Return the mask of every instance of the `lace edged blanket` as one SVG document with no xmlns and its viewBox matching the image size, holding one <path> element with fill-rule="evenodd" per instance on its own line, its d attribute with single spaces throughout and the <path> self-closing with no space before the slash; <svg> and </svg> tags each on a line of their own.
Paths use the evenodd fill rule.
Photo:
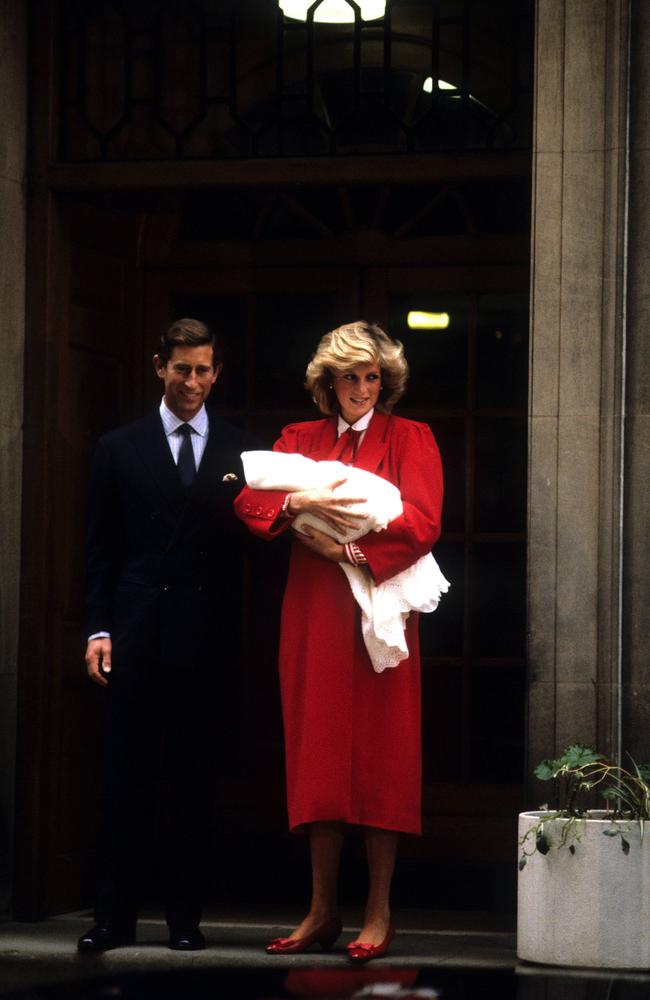
<svg viewBox="0 0 650 1000">
<path fill-rule="evenodd" d="M 241 455 L 248 486 L 254 489 L 297 491 L 327 487 L 337 480 L 346 479 L 333 493 L 341 498 L 366 497 L 366 503 L 354 504 L 354 511 L 368 515 L 359 527 L 349 529 L 345 534 L 337 533 L 320 519 L 308 513 L 297 515 L 292 526 L 298 531 L 307 523 L 329 534 L 341 544 L 358 540 L 370 531 L 379 532 L 402 513 L 403 507 L 399 490 L 391 483 L 365 470 L 333 461 L 316 461 L 296 453 L 287 454 L 269 451 L 249 451 Z M 428 613 L 435 610 L 442 594 L 447 592 L 450 586 L 432 555 L 428 553 L 406 569 L 378 586 L 364 567 L 343 563 L 339 564 L 347 577 L 354 597 L 360 607 L 363 638 L 374 670 L 379 673 L 396 666 L 409 655 L 405 634 L 405 625 L 411 611 Z"/>
</svg>

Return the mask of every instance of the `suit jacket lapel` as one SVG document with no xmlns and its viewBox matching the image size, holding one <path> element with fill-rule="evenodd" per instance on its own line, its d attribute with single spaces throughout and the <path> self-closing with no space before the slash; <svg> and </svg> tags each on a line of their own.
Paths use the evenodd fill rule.
<svg viewBox="0 0 650 1000">
<path fill-rule="evenodd" d="M 180 513 L 187 503 L 187 492 L 181 482 L 168 444 L 159 413 L 155 412 L 143 421 L 132 433 L 132 441 L 144 465 L 147 469 L 160 492 L 173 509 Z"/>
<path fill-rule="evenodd" d="M 188 511 L 191 511 L 192 505 L 208 491 L 213 495 L 213 502 L 217 503 L 217 495 L 221 487 L 227 490 L 228 498 L 233 498 L 245 482 L 242 463 L 240 458 L 241 442 L 237 437 L 233 437 L 233 429 L 213 413 L 210 413 L 208 439 L 195 480 L 188 496 Z M 236 475 L 235 485 L 231 484 L 224 485 L 224 476 L 232 473 Z"/>
</svg>

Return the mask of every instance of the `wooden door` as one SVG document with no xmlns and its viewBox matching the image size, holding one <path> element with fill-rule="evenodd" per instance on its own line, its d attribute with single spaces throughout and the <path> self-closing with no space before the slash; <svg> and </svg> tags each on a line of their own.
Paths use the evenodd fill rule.
<svg viewBox="0 0 650 1000">
<path fill-rule="evenodd" d="M 322 332 L 360 315 L 381 321 L 405 343 L 413 377 L 398 412 L 430 423 L 441 446 L 446 478 L 444 531 L 436 553 L 453 589 L 435 614 L 423 618 L 425 837 L 404 842 L 395 902 L 432 906 L 489 906 L 491 871 L 502 895 L 514 848 L 514 821 L 521 792 L 524 686 L 523 554 L 524 550 L 527 267 L 494 265 L 365 267 L 373 247 L 361 240 L 358 260 L 336 267 L 337 245 L 320 249 L 320 259 L 301 262 L 295 248 L 283 244 L 278 261 L 247 248 L 240 265 L 199 266 L 196 250 L 183 266 L 137 266 L 138 217 L 73 203 L 61 205 L 62 236 L 50 259 L 51 294 L 41 305 L 50 322 L 44 382 L 50 387 L 47 405 L 27 437 L 26 480 L 29 495 L 22 628 L 21 765 L 19 779 L 19 910 L 29 917 L 76 907 L 92 898 L 101 696 L 84 678 L 81 603 L 84 498 L 90 453 L 100 433 L 157 405 L 161 388 L 150 363 L 160 334 L 174 317 L 193 314 L 216 326 L 225 345 L 226 365 L 211 400 L 224 417 L 253 431 L 268 448 L 286 422 L 318 415 L 302 387 L 306 363 Z M 247 558 L 246 592 L 239 623 L 241 664 L 224 673 L 224 696 L 229 699 L 231 726 L 214 736 L 222 749 L 213 835 L 214 865 L 208 896 L 233 903 L 302 901 L 308 872 L 304 840 L 286 833 L 283 750 L 277 675 L 278 616 L 286 566 L 286 546 L 258 546 Z M 449 312 L 452 324 L 441 335 L 413 333 L 404 322 L 409 308 Z M 350 901 L 358 901 L 364 891 L 360 844 L 353 844 L 345 858 L 343 880 Z"/>
<path fill-rule="evenodd" d="M 30 336 L 26 358 L 26 391 L 25 506 L 23 528 L 23 598 L 21 612 L 18 775 L 17 780 L 16 915 L 28 919 L 75 908 L 91 896 L 97 820 L 101 692 L 88 681 L 84 665 L 85 637 L 82 620 L 82 591 L 85 502 L 90 456 L 100 434 L 132 417 L 141 409 L 139 326 L 136 289 L 137 220 L 88 204 L 64 201 L 52 204 L 41 297 L 32 288 Z"/>
<path fill-rule="evenodd" d="M 489 906 L 490 873 L 511 866 L 515 818 L 521 796 L 525 659 L 524 593 L 527 352 L 527 267 L 475 267 L 329 268 L 151 271 L 146 278 L 147 350 L 171 315 L 195 314 L 218 327 L 226 346 L 226 367 L 215 391 L 215 405 L 229 419 L 248 426 L 268 448 L 285 422 L 318 416 L 302 386 L 306 364 L 322 332 L 361 314 L 381 322 L 404 343 L 412 371 L 409 389 L 399 408 L 400 414 L 430 423 L 442 449 L 446 480 L 444 532 L 436 553 L 453 587 L 436 614 L 422 617 L 423 675 L 424 837 L 405 842 L 402 865 L 402 900 L 426 906 L 429 896 L 422 880 L 424 870 L 440 878 L 455 874 L 438 896 L 439 905 L 452 905 L 464 872 L 479 884 L 463 888 L 469 905 Z M 286 834 L 282 738 L 277 677 L 278 618 L 286 561 L 286 547 L 274 544 L 248 557 L 248 584 L 242 615 L 242 673 L 233 703 L 233 727 L 220 778 L 214 844 L 240 862 L 232 882 L 222 873 L 213 895 L 264 901 L 301 897 L 306 871 L 304 844 Z M 415 334 L 405 322 L 410 308 L 450 313 L 449 330 Z M 358 883 L 360 845 L 352 847 L 346 885 Z M 278 865 L 268 869 L 267 857 L 275 857 Z"/>
</svg>

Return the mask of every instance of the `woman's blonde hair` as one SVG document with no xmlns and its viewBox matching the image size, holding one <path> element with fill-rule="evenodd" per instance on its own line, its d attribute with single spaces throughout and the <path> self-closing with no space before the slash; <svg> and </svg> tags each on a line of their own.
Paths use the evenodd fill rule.
<svg viewBox="0 0 650 1000">
<path fill-rule="evenodd" d="M 332 383 L 334 376 L 342 374 L 358 364 L 376 364 L 381 370 L 382 387 L 376 409 L 388 413 L 405 391 L 408 376 L 408 365 L 404 356 L 403 345 L 398 341 L 393 341 L 380 326 L 360 320 L 340 327 L 323 336 L 312 359 L 307 367 L 305 385 L 319 409 L 324 415 L 333 415 L 339 412 L 338 402 Z"/>
</svg>

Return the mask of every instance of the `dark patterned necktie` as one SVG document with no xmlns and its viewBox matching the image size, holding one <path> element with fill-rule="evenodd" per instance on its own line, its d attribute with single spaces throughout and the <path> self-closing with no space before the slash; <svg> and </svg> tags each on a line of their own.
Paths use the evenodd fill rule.
<svg viewBox="0 0 650 1000">
<path fill-rule="evenodd" d="M 191 487 L 196 474 L 196 467 L 191 439 L 192 429 L 188 423 L 184 423 L 177 428 L 177 433 L 183 438 L 179 452 L 178 459 L 178 470 L 183 485 L 187 488 Z"/>
</svg>

